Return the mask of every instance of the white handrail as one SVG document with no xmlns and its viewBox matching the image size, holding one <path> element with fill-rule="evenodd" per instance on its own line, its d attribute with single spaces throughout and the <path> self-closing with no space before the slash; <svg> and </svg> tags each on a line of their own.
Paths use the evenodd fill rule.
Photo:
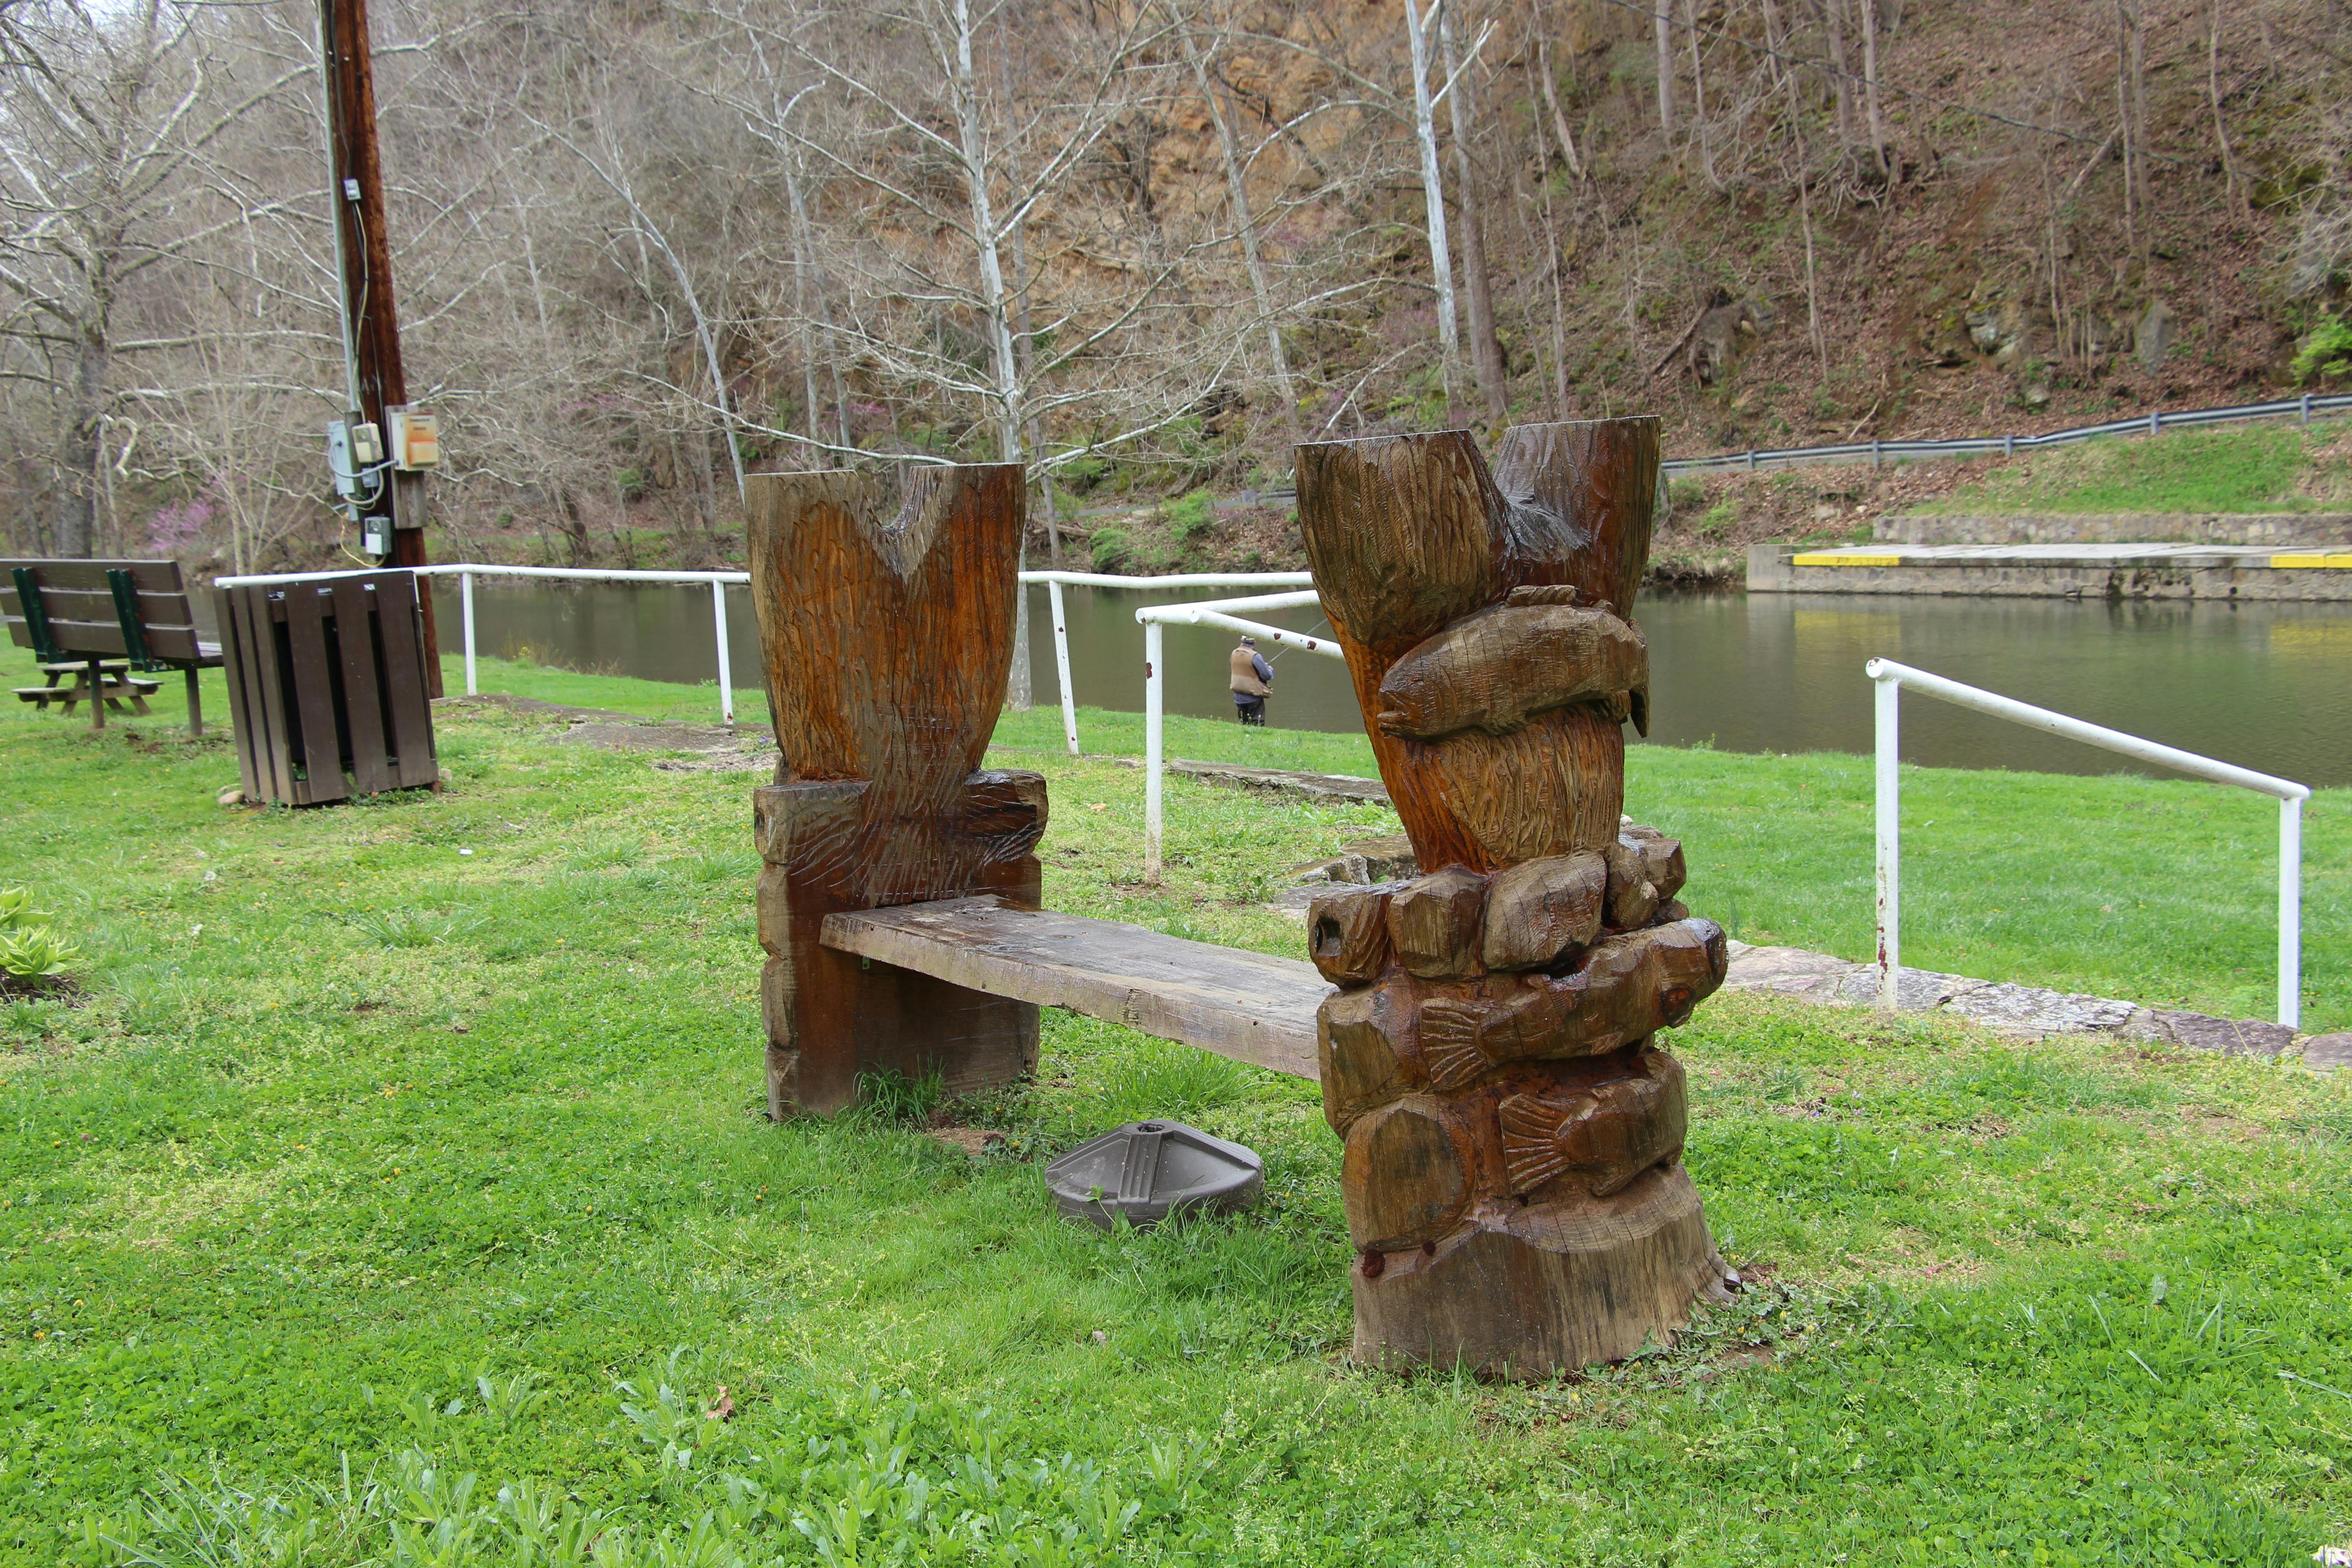
<svg viewBox="0 0 2352 1568">
<path fill-rule="evenodd" d="M 1024 584 L 1044 584 L 1048 587 L 1066 742 L 1069 755 L 1080 754 L 1063 591 L 1065 586 L 1096 586 L 1126 589 L 1161 590 L 1184 587 L 1240 585 L 1294 586 L 1311 584 L 1311 574 L 1301 572 L 1210 573 L 1181 574 L 1142 577 L 1058 570 L 1020 572 L 1018 580 Z M 1156 658 L 1147 654 L 1147 664 L 1156 664 Z"/>
<path fill-rule="evenodd" d="M 716 651 L 723 723 L 734 724 L 725 586 L 751 583 L 748 571 L 684 571 L 554 567 L 465 562 L 410 567 L 390 567 L 335 572 L 236 575 L 214 579 L 214 586 L 274 585 L 333 578 L 377 575 L 385 571 L 407 571 L 417 576 L 457 576 L 460 585 L 467 695 L 478 693 L 476 628 L 472 584 L 476 575 L 710 585 L 713 591 Z M 1197 573 L 1137 576 L 1065 571 L 1018 573 L 1022 584 L 1046 584 L 1051 598 L 1066 742 L 1072 756 L 1079 750 L 1062 589 L 1067 584 L 1153 591 L 1209 586 L 1302 587 L 1312 584 L 1312 574 L 1302 572 Z M 1245 607 L 1274 607 L 1283 604 L 1314 602 L 1312 595 L 1267 595 L 1230 603 Z M 1282 640 L 1297 640 L 1297 634 L 1227 620 L 1203 621 Z"/>
<path fill-rule="evenodd" d="M 1319 595 L 1311 589 L 1303 592 L 1266 595 L 1139 608 L 1134 615 L 1146 630 L 1146 792 L 1145 880 L 1157 885 L 1161 876 L 1164 820 L 1164 626 L 1173 623 L 1220 627 L 1295 647 L 1323 657 L 1345 659 L 1338 642 L 1283 629 L 1223 613 L 1234 608 L 1272 609 L 1319 605 Z"/>
<path fill-rule="evenodd" d="M 2280 801 L 2278 1020 L 2290 1028 L 2300 1025 L 2300 808 L 2312 793 L 2308 786 L 2115 731 L 1882 658 L 1873 658 L 1864 671 L 1875 684 L 1876 950 L 1879 1007 L 1896 1007 L 1899 970 L 1899 833 L 1898 697 L 1904 685 L 1950 703 L 2187 773 L 2274 796 Z"/>
</svg>

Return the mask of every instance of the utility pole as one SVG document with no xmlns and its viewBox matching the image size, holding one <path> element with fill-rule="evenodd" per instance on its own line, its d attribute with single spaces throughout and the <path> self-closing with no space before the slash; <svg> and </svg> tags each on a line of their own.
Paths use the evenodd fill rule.
<svg viewBox="0 0 2352 1568">
<path fill-rule="evenodd" d="M 393 436 L 392 414 L 407 412 L 378 144 L 365 0 L 320 0 L 320 37 L 331 180 L 345 353 L 352 409 L 387 442 Z M 394 451 L 394 465 L 385 468 L 378 505 L 388 500 L 391 527 L 387 564 L 396 568 L 426 565 L 424 529 L 427 519 L 426 473 L 401 467 L 402 455 Z M 426 677 L 432 697 L 443 695 L 435 614 L 428 583 L 418 584 Z"/>
</svg>

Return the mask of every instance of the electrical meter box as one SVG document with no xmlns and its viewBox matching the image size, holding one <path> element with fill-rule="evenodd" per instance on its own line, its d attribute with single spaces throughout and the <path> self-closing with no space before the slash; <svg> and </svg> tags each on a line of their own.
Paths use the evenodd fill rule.
<svg viewBox="0 0 2352 1568">
<path fill-rule="evenodd" d="M 429 411 L 402 409 L 388 411 L 393 466 L 402 471 L 435 470 L 441 465 L 436 416 Z"/>
</svg>

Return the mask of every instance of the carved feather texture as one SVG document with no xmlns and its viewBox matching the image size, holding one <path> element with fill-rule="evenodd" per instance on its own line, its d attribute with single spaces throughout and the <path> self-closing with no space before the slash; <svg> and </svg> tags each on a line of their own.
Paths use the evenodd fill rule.
<svg viewBox="0 0 2352 1568">
<path fill-rule="evenodd" d="M 1422 1057 L 1433 1088 L 1448 1091 L 1472 1080 L 1489 1065 L 1476 1046 L 1481 1013 L 1477 1005 L 1439 997 L 1423 1003 L 1419 1013 L 1418 1030 Z"/>
</svg>

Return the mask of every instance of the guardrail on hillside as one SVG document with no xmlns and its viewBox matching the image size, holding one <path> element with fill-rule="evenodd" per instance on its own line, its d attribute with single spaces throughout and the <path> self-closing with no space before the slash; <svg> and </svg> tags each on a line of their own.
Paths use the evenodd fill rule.
<svg viewBox="0 0 2352 1568">
<path fill-rule="evenodd" d="M 1818 464 L 1866 461 L 1872 464 L 1960 457 L 2002 456 L 2111 436 L 2158 435 L 2163 431 L 2292 417 L 2307 426 L 2314 415 L 2352 411 L 2352 395 L 2305 395 L 2293 399 L 2260 404 L 2168 412 L 2158 410 L 2133 418 L 2034 435 L 1958 438 L 1948 440 L 1879 440 L 1783 449 L 1759 449 L 1705 457 L 1664 459 L 1660 468 L 1666 476 L 1771 469 Z M 1295 489 L 1245 491 L 1241 499 L 1218 505 L 1294 505 Z"/>
<path fill-rule="evenodd" d="M 1934 441 L 1874 441 L 1780 450 L 1759 449 L 1711 457 L 1667 460 L 1661 466 L 1667 476 L 1783 468 L 1816 463 L 1870 461 L 1876 467 L 1886 462 L 1945 458 L 2003 455 L 2111 436 L 2158 435 L 2166 430 L 2292 417 L 2307 426 L 2313 414 L 2352 410 L 2352 395 L 2305 395 L 2277 402 L 2175 412 L 2153 411 L 2142 416 L 2031 436 L 2010 436 Z"/>
</svg>

